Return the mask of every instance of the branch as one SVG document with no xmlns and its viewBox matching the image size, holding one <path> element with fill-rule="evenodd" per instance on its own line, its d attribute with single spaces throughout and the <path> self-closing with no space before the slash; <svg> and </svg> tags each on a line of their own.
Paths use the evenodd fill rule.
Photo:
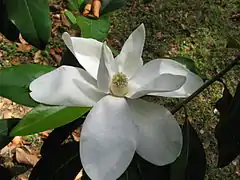
<svg viewBox="0 0 240 180">
<path fill-rule="evenodd" d="M 172 110 L 171 113 L 174 114 L 179 110 L 185 105 L 189 102 L 199 94 L 205 89 L 216 81 L 220 79 L 222 77 L 237 64 L 240 63 L 239 60 L 240 60 L 240 56 L 237 56 L 235 60 L 234 60 L 224 69 L 220 72 L 214 77 L 210 80 L 206 81 L 201 87 L 190 96 L 184 100 L 175 107 L 176 108 Z"/>
</svg>

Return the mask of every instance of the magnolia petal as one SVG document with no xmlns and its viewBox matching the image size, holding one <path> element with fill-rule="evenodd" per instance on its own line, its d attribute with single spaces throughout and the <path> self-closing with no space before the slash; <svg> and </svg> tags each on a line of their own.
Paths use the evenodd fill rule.
<svg viewBox="0 0 240 180">
<path fill-rule="evenodd" d="M 67 32 L 63 33 L 62 38 L 64 41 L 64 42 L 71 52 L 72 52 L 79 62 L 86 70 L 90 75 L 96 79 L 97 79 L 97 76 L 100 58 L 101 57 L 101 53 L 102 43 L 96 40 L 90 38 L 70 37 L 70 36 Z"/>
<path fill-rule="evenodd" d="M 193 73 L 189 70 L 183 65 L 173 60 L 167 59 L 157 59 L 152 61 L 156 61 L 156 62 L 152 64 L 152 69 L 156 64 L 160 64 L 160 68 L 159 72 L 162 73 L 169 73 L 177 75 L 181 75 L 186 77 L 186 80 L 182 87 L 174 91 L 170 92 L 154 92 L 147 94 L 150 95 L 160 96 L 169 97 L 174 97 L 178 98 L 183 97 L 187 97 L 191 95 L 193 93 L 200 87 L 203 85 L 203 81 L 200 77 Z"/>
<path fill-rule="evenodd" d="M 161 166 L 174 162 L 179 155 L 181 151 L 182 145 L 182 132 L 177 122 L 173 116 L 168 110 L 161 106 L 156 104 L 152 103 L 139 99 L 135 100 L 128 100 L 129 106 L 133 115 L 134 122 L 135 122 L 138 128 L 138 140 L 137 153 L 142 157 L 153 164 Z"/>
<path fill-rule="evenodd" d="M 141 59 L 144 44 L 145 40 L 145 29 L 143 24 L 142 24 L 135 30 L 134 30 L 125 43 L 120 53 L 116 58 L 116 60 L 118 64 L 118 70 L 119 72 L 123 72 L 125 74 L 130 78 L 143 64 L 142 57 Z"/>
<path fill-rule="evenodd" d="M 129 84 L 129 91 L 127 95 L 126 96 L 132 99 L 135 99 L 143 96 L 150 93 L 155 92 L 170 92 L 180 88 L 185 82 L 186 80 L 187 79 L 183 76 L 168 74 L 162 74 L 160 75 L 154 79 L 149 78 L 150 81 L 148 83 L 141 86 L 141 85 L 131 82 Z"/>
<path fill-rule="evenodd" d="M 62 66 L 48 73 L 43 75 L 36 79 L 32 81 L 29 88 L 31 92 L 30 95 L 35 101 L 46 104 L 53 105 L 75 106 L 90 107 L 96 104 L 96 102 L 100 100 L 105 94 L 101 92 L 97 89 L 97 83 L 95 79 L 94 79 L 85 71 L 83 69 L 70 66 Z"/>
<path fill-rule="evenodd" d="M 131 113 L 128 105 L 126 99 L 109 96 L 105 96 L 92 108 L 87 117 L 85 121 L 81 132 L 80 145 L 80 154 L 83 167 L 86 172 L 91 179 L 106 180 L 112 180 L 116 179 L 126 170 L 130 163 L 136 150 L 137 142 L 136 136 L 137 134 L 136 126 L 133 123 L 131 117 Z"/>
<path fill-rule="evenodd" d="M 98 72 L 97 80 L 99 89 L 101 89 L 103 92 L 108 93 L 109 91 L 109 85 L 111 78 L 114 74 L 116 71 L 115 66 L 115 62 L 112 53 L 107 47 L 105 43 L 103 43 L 102 47 L 102 51 L 100 61 Z"/>
<path fill-rule="evenodd" d="M 161 66 L 162 62 L 163 61 L 153 60 L 144 65 L 129 81 L 129 91 L 127 95 L 127 97 L 132 98 L 137 98 L 150 93 L 159 93 L 171 92 L 177 90 L 182 87 L 186 80 L 186 76 L 179 74 L 174 74 L 174 72 L 170 71 L 163 71 Z"/>
</svg>

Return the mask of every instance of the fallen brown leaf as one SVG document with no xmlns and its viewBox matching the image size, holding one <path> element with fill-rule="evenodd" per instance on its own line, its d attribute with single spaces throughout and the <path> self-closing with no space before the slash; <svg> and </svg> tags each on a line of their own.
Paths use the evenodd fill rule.
<svg viewBox="0 0 240 180">
<path fill-rule="evenodd" d="M 58 65 L 59 64 L 60 64 L 62 58 L 61 55 L 58 55 L 53 48 L 52 50 L 51 48 L 50 53 L 55 59 Z"/>
<path fill-rule="evenodd" d="M 29 165 L 35 166 L 35 165 L 39 160 L 40 159 L 36 156 L 38 155 L 34 155 L 27 152 L 20 148 L 16 148 L 16 161 L 19 163 L 21 163 Z"/>
<path fill-rule="evenodd" d="M 14 146 L 21 145 L 19 146 L 23 145 L 23 144 L 22 140 L 23 141 L 21 136 L 18 136 L 14 137 L 12 141 L 10 146 Z"/>
<path fill-rule="evenodd" d="M 60 48 L 55 48 L 55 52 L 59 54 L 61 54 L 63 50 Z"/>
<path fill-rule="evenodd" d="M 68 21 L 64 13 L 64 11 L 61 11 L 61 15 L 60 13 L 62 25 L 69 27 L 71 26 L 70 22 Z"/>
<path fill-rule="evenodd" d="M 157 39 L 160 40 L 164 39 L 164 37 L 163 33 L 159 31 L 156 35 Z"/>
<path fill-rule="evenodd" d="M 0 50 L 0 59 L 3 55 L 3 52 L 4 51 Z M 0 42 L 1 42 L 1 41 L 0 40 Z"/>
<path fill-rule="evenodd" d="M 10 146 L 8 145 L 6 146 L 0 150 L 0 156 L 2 157 L 6 154 L 10 154 L 11 153 L 14 148 L 15 150 L 15 146 Z"/>
<path fill-rule="evenodd" d="M 240 177 L 240 169 L 239 167 L 236 171 L 236 175 Z"/>
<path fill-rule="evenodd" d="M 38 50 L 34 55 L 34 63 L 39 63 L 41 59 L 41 50 Z"/>
<path fill-rule="evenodd" d="M 3 35 L 0 34 L 0 42 L 4 41 L 3 40 Z"/>
<path fill-rule="evenodd" d="M 26 173 L 28 172 L 24 173 L 18 176 L 17 179 L 18 180 L 28 180 L 29 178 L 28 177 L 28 173 Z"/>
<path fill-rule="evenodd" d="M 17 43 L 18 46 L 16 50 L 18 51 L 25 52 L 26 51 L 30 51 L 32 49 L 32 45 L 28 44 L 23 44 Z"/>
<path fill-rule="evenodd" d="M 11 64 L 17 66 L 15 65 L 20 65 L 20 61 L 19 58 L 15 58 L 11 60 L 10 59 Z"/>
<path fill-rule="evenodd" d="M 24 40 L 24 39 L 20 33 L 19 36 L 19 42 L 20 40 L 21 44 L 26 44 L 24 45 L 28 44 L 28 42 Z"/>
<path fill-rule="evenodd" d="M 72 135 L 74 140 L 78 142 L 80 141 L 80 132 L 74 131 L 73 130 Z"/>
<path fill-rule="evenodd" d="M 49 136 L 49 132 L 47 131 L 42 131 L 44 132 L 40 132 L 39 135 L 40 137 L 45 139 Z"/>
</svg>

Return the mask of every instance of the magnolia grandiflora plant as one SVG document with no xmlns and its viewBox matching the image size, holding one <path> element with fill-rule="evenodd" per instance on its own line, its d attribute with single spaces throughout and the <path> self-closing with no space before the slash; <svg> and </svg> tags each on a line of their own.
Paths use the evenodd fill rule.
<svg viewBox="0 0 240 180">
<path fill-rule="evenodd" d="M 145 30 L 144 25 L 140 25 L 130 36 L 125 43 L 119 55 L 114 59 L 111 51 L 107 45 L 92 39 L 88 39 L 76 37 L 71 37 L 66 33 L 63 34 L 63 39 L 65 43 L 78 60 L 84 69 L 68 66 L 62 66 L 36 79 L 30 84 L 31 96 L 34 100 L 45 104 L 70 106 L 93 107 L 87 116 L 82 128 L 80 142 L 80 155 L 83 167 L 90 178 L 94 180 L 113 180 L 118 178 L 126 169 L 129 165 L 134 155 L 135 151 L 142 157 L 153 164 L 161 166 L 171 163 L 179 156 L 182 146 L 182 135 L 180 127 L 172 114 L 166 109 L 160 105 L 145 101 L 139 98 L 145 95 L 151 95 L 169 97 L 187 97 L 190 95 L 203 84 L 201 78 L 191 72 L 183 65 L 169 59 L 155 59 L 144 65 L 141 57 L 145 39 Z"/>
</svg>

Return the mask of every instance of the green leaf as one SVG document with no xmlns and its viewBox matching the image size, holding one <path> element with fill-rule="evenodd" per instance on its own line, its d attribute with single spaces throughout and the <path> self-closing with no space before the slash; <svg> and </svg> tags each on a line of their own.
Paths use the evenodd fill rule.
<svg viewBox="0 0 240 180">
<path fill-rule="evenodd" d="M 201 141 L 197 133 L 190 123 L 191 122 L 188 122 L 189 130 L 189 147 L 188 160 L 188 164 L 186 170 L 186 179 L 190 180 L 194 179 L 195 180 L 204 180 L 206 169 L 206 155 Z"/>
<path fill-rule="evenodd" d="M 1 22 L 0 28 L 0 32 L 8 39 L 12 41 L 13 41 L 17 40 L 19 35 L 19 31 L 16 27 L 8 18 L 8 17 L 5 5 L 3 2 L 3 0 L 0 0 L 0 24 Z"/>
<path fill-rule="evenodd" d="M 53 70 L 54 68 L 50 66 L 44 66 L 36 64 L 28 64 L 24 65 L 21 65 L 7 68 L 3 69 L 0 70 L 0 87 L 1 91 L 0 92 L 0 96 L 6 97 L 7 98 L 19 104 L 32 107 L 33 107 L 39 104 L 33 100 L 32 99 L 29 94 L 29 85 L 33 80 L 42 75 Z"/>
<path fill-rule="evenodd" d="M 114 56 L 116 56 L 120 54 L 120 51 L 114 48 L 110 45 L 108 43 L 108 46 L 111 50 Z"/>
<path fill-rule="evenodd" d="M 9 169 L 9 168 L 4 167 L 1 165 L 0 164 L 0 169 L 1 179 L 6 180 L 10 180 L 14 177 L 13 176 L 12 174 L 13 174 Z"/>
<path fill-rule="evenodd" d="M 79 152 L 79 143 L 75 142 L 69 142 L 71 143 L 64 144 L 60 146 L 58 150 L 54 152 L 54 153 L 47 156 L 42 156 L 42 157 L 34 167 L 29 178 L 29 180 L 71 180 L 75 179 L 75 178 L 82 168 Z"/>
<path fill-rule="evenodd" d="M 79 9 L 85 2 L 85 0 L 68 0 L 68 9 L 72 11 L 79 11 Z"/>
<path fill-rule="evenodd" d="M 124 6 L 127 1 L 128 0 L 103 0 L 102 3 L 103 1 L 102 6 L 101 15 L 114 11 L 121 8 L 123 6 Z"/>
<path fill-rule="evenodd" d="M 79 28 L 77 24 L 77 20 L 75 15 L 71 12 L 69 11 L 65 11 L 64 13 L 66 17 L 71 24 L 71 27 L 76 30 L 79 31 Z"/>
<path fill-rule="evenodd" d="M 91 108 L 87 107 L 74 107 L 56 106 L 52 106 L 38 105 L 38 106 L 31 110 L 10 133 L 11 136 L 20 136 L 32 134 L 36 133 L 50 129 L 56 128 L 71 122 L 77 118 L 80 117 L 86 113 Z"/>
<path fill-rule="evenodd" d="M 189 136 L 189 123 L 187 119 L 184 124 L 182 129 L 183 133 L 183 145 L 182 150 L 180 155 L 175 162 L 171 165 L 170 170 L 170 180 L 184 180 L 186 179 L 185 175 L 186 173 L 186 169 L 188 164 L 189 148 L 190 137 Z"/>
<path fill-rule="evenodd" d="M 169 180 L 169 165 L 163 166 L 157 166 L 147 161 L 141 157 L 137 154 L 135 154 L 130 164 L 126 170 L 121 176 L 118 180 Z M 84 178 L 83 180 L 85 180 Z"/>
<path fill-rule="evenodd" d="M 40 49 L 44 49 L 47 43 L 50 36 L 51 30 L 51 23 L 49 13 L 48 1 L 44 0 L 7 0 L 6 3 L 7 10 L 9 19 L 13 22 L 20 31 L 24 39 L 31 44 Z"/>
<path fill-rule="evenodd" d="M 170 58 L 184 65 L 186 65 L 187 68 L 191 71 L 196 74 L 198 74 L 198 70 L 196 66 L 194 61 L 192 59 L 185 57 L 172 57 Z"/>
<path fill-rule="evenodd" d="M 65 65 L 77 67 L 84 69 L 80 64 L 76 58 L 73 54 L 69 49 L 66 49 L 66 50 L 63 55 L 62 58 L 61 63 L 60 61 L 60 66 Z"/>
<path fill-rule="evenodd" d="M 224 85 L 224 89 L 222 98 L 219 99 L 216 103 L 216 109 L 219 111 L 220 115 L 220 120 L 217 125 L 215 129 L 215 136 L 217 140 L 218 144 L 218 167 L 222 168 L 226 166 L 232 162 L 240 153 L 240 135 L 239 131 L 240 123 L 239 119 L 240 115 L 240 81 L 237 86 L 236 91 L 234 96 L 233 98 L 225 84 Z"/>
<path fill-rule="evenodd" d="M 201 74 L 199 69 L 197 67 L 195 63 L 192 59 L 186 57 L 182 57 L 181 56 L 177 57 L 171 57 L 171 59 L 176 61 L 184 65 L 192 72 L 198 75 L 204 80 L 208 79 L 203 75 Z"/>
<path fill-rule="evenodd" d="M 81 6 L 83 4 L 85 4 L 85 0 L 78 0 L 78 5 Z"/>
<path fill-rule="evenodd" d="M 44 141 L 43 145 L 42 145 L 40 153 L 42 157 L 45 156 L 52 155 L 50 154 L 54 153 L 59 150 L 59 149 L 66 140 L 68 140 L 69 136 L 71 136 L 72 132 L 78 128 L 84 123 L 87 113 L 82 116 L 71 122 L 60 127 L 54 129 Z"/>
<path fill-rule="evenodd" d="M 109 18 L 106 16 L 102 16 L 98 19 L 90 19 L 83 16 L 78 16 L 77 19 L 77 23 L 81 31 L 81 33 L 82 37 L 87 38 L 91 38 L 95 39 L 99 41 L 103 41 L 108 36 L 109 28 L 110 30 L 110 25 Z"/>
<path fill-rule="evenodd" d="M 77 24 L 77 20 L 73 13 L 69 11 L 65 11 L 64 13 L 67 18 L 70 22 L 70 23 L 74 25 Z"/>
<path fill-rule="evenodd" d="M 21 119 L 14 118 L 12 119 L 0 119 L 0 135 L 3 136 L 8 136 L 10 132 L 13 128 L 19 121 Z"/>
<path fill-rule="evenodd" d="M 78 11 L 78 0 L 68 0 L 68 2 L 67 6 L 69 10 L 74 11 Z"/>
<path fill-rule="evenodd" d="M 0 119 L 0 149 L 1 149 L 7 145 L 12 139 L 12 137 L 9 137 L 9 134 L 10 132 L 13 128 L 19 121 L 21 119 Z"/>
<path fill-rule="evenodd" d="M 204 180 L 205 173 L 206 169 L 206 159 L 204 150 L 201 141 L 198 136 L 198 135 L 187 119 L 182 127 L 183 139 L 183 145 L 182 150 L 180 155 L 175 162 L 170 165 L 170 180 L 184 180 L 189 179 L 200 180 Z"/>
</svg>

